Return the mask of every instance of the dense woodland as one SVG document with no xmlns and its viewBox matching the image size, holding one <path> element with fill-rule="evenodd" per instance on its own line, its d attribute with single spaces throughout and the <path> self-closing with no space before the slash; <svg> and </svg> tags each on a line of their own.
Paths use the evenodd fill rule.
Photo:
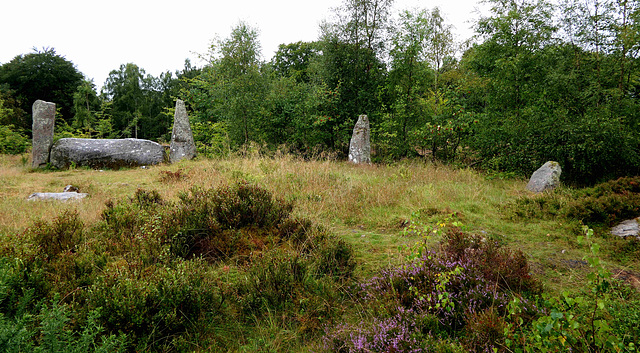
<svg viewBox="0 0 640 353">
<path fill-rule="evenodd" d="M 183 99 L 188 106 L 194 132 L 201 154 L 222 154 L 252 142 L 273 147 L 283 146 L 304 156 L 327 151 L 345 155 L 354 123 L 360 114 L 367 114 L 371 120 L 374 158 L 379 161 L 419 158 L 470 165 L 493 171 L 526 175 L 548 160 L 557 160 L 563 167 L 563 178 L 570 183 L 587 184 L 619 176 L 636 175 L 640 168 L 640 96 L 640 2 L 633 0 L 487 0 L 492 10 L 475 23 L 476 37 L 460 43 L 437 8 L 396 11 L 391 0 L 345 0 L 322 25 L 318 41 L 282 44 L 273 58 L 265 61 L 260 50 L 259 30 L 240 21 L 227 37 L 214 40 L 208 51 L 200 56 L 206 64 L 196 67 L 187 60 L 183 69 L 154 77 L 132 62 L 112 71 L 100 91 L 76 69 L 71 61 L 50 48 L 19 55 L 0 67 L 0 149 L 6 153 L 21 153 L 28 147 L 31 105 L 37 98 L 58 103 L 57 136 L 108 138 L 138 137 L 162 142 L 169 140 L 175 99 Z"/>
</svg>

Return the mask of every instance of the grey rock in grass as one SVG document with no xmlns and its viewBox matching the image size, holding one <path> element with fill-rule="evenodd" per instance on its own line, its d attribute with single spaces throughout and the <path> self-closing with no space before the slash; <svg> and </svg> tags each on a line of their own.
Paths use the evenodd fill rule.
<svg viewBox="0 0 640 353">
<path fill-rule="evenodd" d="M 169 161 L 172 163 L 177 162 L 183 159 L 193 159 L 196 155 L 196 148 L 185 105 L 183 101 L 178 99 L 176 103 L 174 118 L 174 122 L 170 146 Z"/>
<path fill-rule="evenodd" d="M 560 184 L 561 166 L 556 162 L 552 161 L 548 161 L 541 167 L 533 173 L 526 187 L 527 190 L 538 193 L 552 190 Z"/>
<path fill-rule="evenodd" d="M 371 163 L 370 127 L 369 121 L 367 115 L 360 115 L 357 122 L 354 127 L 352 137 L 350 141 L 348 160 L 354 164 L 367 163 Z"/>
<path fill-rule="evenodd" d="M 104 168 L 115 169 L 123 167 L 132 167 L 158 164 L 164 162 L 164 150 L 162 146 L 155 142 L 147 140 L 130 138 L 124 139 L 94 139 L 64 138 L 55 142 L 51 149 L 50 162 L 56 168 L 67 168 L 74 163 L 77 166 L 86 166 L 98 169 Z"/>
<path fill-rule="evenodd" d="M 49 156 L 50 150 L 53 140 L 55 121 L 56 106 L 55 103 L 47 102 L 40 100 L 36 100 L 32 107 L 32 167 L 37 168 L 45 166 L 49 161 Z"/>
<path fill-rule="evenodd" d="M 79 192 L 79 188 L 76 186 L 71 185 L 67 185 L 63 190 L 63 192 L 74 192 L 78 193 Z"/>
<path fill-rule="evenodd" d="M 83 199 L 89 195 L 85 193 L 71 192 L 62 192 L 60 193 L 33 193 L 28 197 L 28 201 L 40 201 L 44 200 L 63 201 L 76 200 Z"/>
<path fill-rule="evenodd" d="M 633 219 L 629 220 L 625 220 L 611 229 L 611 234 L 624 238 L 632 236 L 635 237 L 640 237 L 640 227 L 638 223 L 638 219 Z"/>
</svg>

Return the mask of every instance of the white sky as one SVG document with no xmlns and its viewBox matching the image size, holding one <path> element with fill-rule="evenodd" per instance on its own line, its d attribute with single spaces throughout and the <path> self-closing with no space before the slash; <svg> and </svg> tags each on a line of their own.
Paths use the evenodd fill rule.
<svg viewBox="0 0 640 353">
<path fill-rule="evenodd" d="M 154 1 L 130 0 L 7 0 L 2 6 L 2 15 L 0 21 L 0 64 L 8 62 L 18 55 L 31 53 L 33 48 L 55 48 L 56 52 L 75 64 L 78 70 L 101 87 L 112 70 L 118 69 L 120 65 L 131 62 L 142 68 L 149 74 L 156 76 L 165 71 L 174 72 L 183 68 L 185 59 L 189 57 L 194 65 L 202 66 L 195 53 L 206 53 L 211 40 L 217 35 L 221 38 L 228 37 L 232 28 L 242 20 L 259 30 L 263 57 L 269 61 L 279 44 L 317 40 L 320 22 L 331 15 L 331 8 L 339 6 L 343 0 L 308 1 L 296 0 L 185 0 L 174 1 L 158 0 Z M 469 38 L 473 33 L 470 21 L 478 16 L 474 9 L 478 8 L 477 0 L 396 0 L 394 14 L 403 9 L 439 7 L 447 22 L 453 24 L 460 39 Z"/>
</svg>

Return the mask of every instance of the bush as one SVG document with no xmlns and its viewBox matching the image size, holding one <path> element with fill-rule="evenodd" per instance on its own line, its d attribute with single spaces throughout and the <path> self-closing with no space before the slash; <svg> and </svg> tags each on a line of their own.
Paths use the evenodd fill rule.
<svg viewBox="0 0 640 353">
<path fill-rule="evenodd" d="M 37 221 L 28 231 L 31 235 L 35 244 L 39 249 L 39 256 L 46 261 L 53 261 L 63 254 L 69 252 L 73 253 L 77 252 L 77 247 L 81 241 L 84 225 L 76 211 L 65 210 L 62 214 L 56 217 L 51 223 L 44 221 Z"/>
<path fill-rule="evenodd" d="M 468 235 L 456 228 L 450 228 L 444 238 L 441 250 L 425 252 L 417 261 L 395 268 L 383 271 L 381 275 L 361 284 L 360 300 L 363 306 L 371 309 L 373 326 L 366 324 L 342 324 L 326 331 L 325 348 L 346 351 L 364 352 L 368 350 L 385 351 L 392 347 L 394 352 L 416 352 L 424 348 L 419 342 L 435 337 L 448 337 L 454 339 L 466 338 L 467 349 L 482 350 L 497 346 L 502 338 L 499 332 L 506 324 L 500 319 L 506 315 L 508 305 L 513 297 L 518 297 L 523 309 L 517 318 L 529 323 L 539 313 L 533 302 L 537 294 L 541 293 L 541 284 L 529 275 L 527 261 L 523 254 L 501 247 L 496 243 Z M 405 330 L 414 334 L 406 337 Z M 478 322 L 479 318 L 486 319 L 484 323 Z"/>
<path fill-rule="evenodd" d="M 167 220 L 164 237 L 171 245 L 171 252 L 179 257 L 188 258 L 202 256 L 211 261 L 234 257 L 246 258 L 252 251 L 261 251 L 264 247 L 274 245 L 302 230 L 291 222 L 283 223 L 288 219 L 294 204 L 273 197 L 270 191 L 242 181 L 233 186 L 207 190 L 192 188 L 189 193 L 179 194 L 180 202 Z"/>
<path fill-rule="evenodd" d="M 470 313 L 466 321 L 465 333 L 465 345 L 471 352 L 504 352 L 505 330 L 507 327 L 503 316 L 499 314 L 497 310 L 492 306 L 482 311 Z"/>
<path fill-rule="evenodd" d="M 30 146 L 30 141 L 28 137 L 21 133 L 17 131 L 15 131 L 12 125 L 0 125 L 0 154 L 20 154 L 25 152 Z"/>
<path fill-rule="evenodd" d="M 92 308 L 101 308 L 100 319 L 110 333 L 125 332 L 129 335 L 137 350 L 170 350 L 180 335 L 196 336 L 215 322 L 220 322 L 224 307 L 226 292 L 220 280 L 208 272 L 202 261 L 179 261 L 175 265 L 142 269 L 134 264 L 114 263 L 105 269 L 105 273 L 87 291 L 87 303 Z"/>
<path fill-rule="evenodd" d="M 602 225 L 611 226 L 618 222 L 640 216 L 640 177 L 625 177 L 602 183 L 590 188 L 570 191 L 561 196 L 551 193 L 522 198 L 509 206 L 515 215 L 522 218 L 531 217 L 541 218 L 546 217 L 562 217 L 579 221 L 592 226 Z"/>
</svg>

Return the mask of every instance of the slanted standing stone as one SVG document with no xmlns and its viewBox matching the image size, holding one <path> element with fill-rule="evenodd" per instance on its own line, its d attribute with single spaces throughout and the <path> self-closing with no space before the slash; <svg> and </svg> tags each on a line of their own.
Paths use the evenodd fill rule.
<svg viewBox="0 0 640 353">
<path fill-rule="evenodd" d="M 55 103 L 46 102 L 38 99 L 32 106 L 32 115 L 33 119 L 32 126 L 32 168 L 38 168 L 44 166 L 49 162 L 49 155 L 51 146 L 53 142 L 55 118 L 56 107 Z"/>
<path fill-rule="evenodd" d="M 177 162 L 183 159 L 191 159 L 195 157 L 196 153 L 196 149 L 193 136 L 185 106 L 183 100 L 177 100 L 174 117 L 174 122 L 170 147 L 169 161 L 172 163 Z"/>
<path fill-rule="evenodd" d="M 162 145 L 152 141 L 140 139 L 126 138 L 128 139 L 96 139 L 62 138 L 55 143 L 51 148 L 50 160 L 52 165 L 57 168 L 68 168 L 72 163 L 78 166 L 88 166 L 92 168 L 107 168 L 116 169 L 122 167 L 132 167 L 158 164 L 164 162 L 164 150 Z"/>
<path fill-rule="evenodd" d="M 369 121 L 367 115 L 360 115 L 357 122 L 354 127 L 352 137 L 350 141 L 349 151 L 348 160 L 354 164 L 367 163 L 371 163 L 370 127 Z"/>
<path fill-rule="evenodd" d="M 541 167 L 533 173 L 526 187 L 527 190 L 538 193 L 550 190 L 552 190 L 560 184 L 561 166 L 556 162 L 552 161 L 548 161 Z"/>
</svg>

